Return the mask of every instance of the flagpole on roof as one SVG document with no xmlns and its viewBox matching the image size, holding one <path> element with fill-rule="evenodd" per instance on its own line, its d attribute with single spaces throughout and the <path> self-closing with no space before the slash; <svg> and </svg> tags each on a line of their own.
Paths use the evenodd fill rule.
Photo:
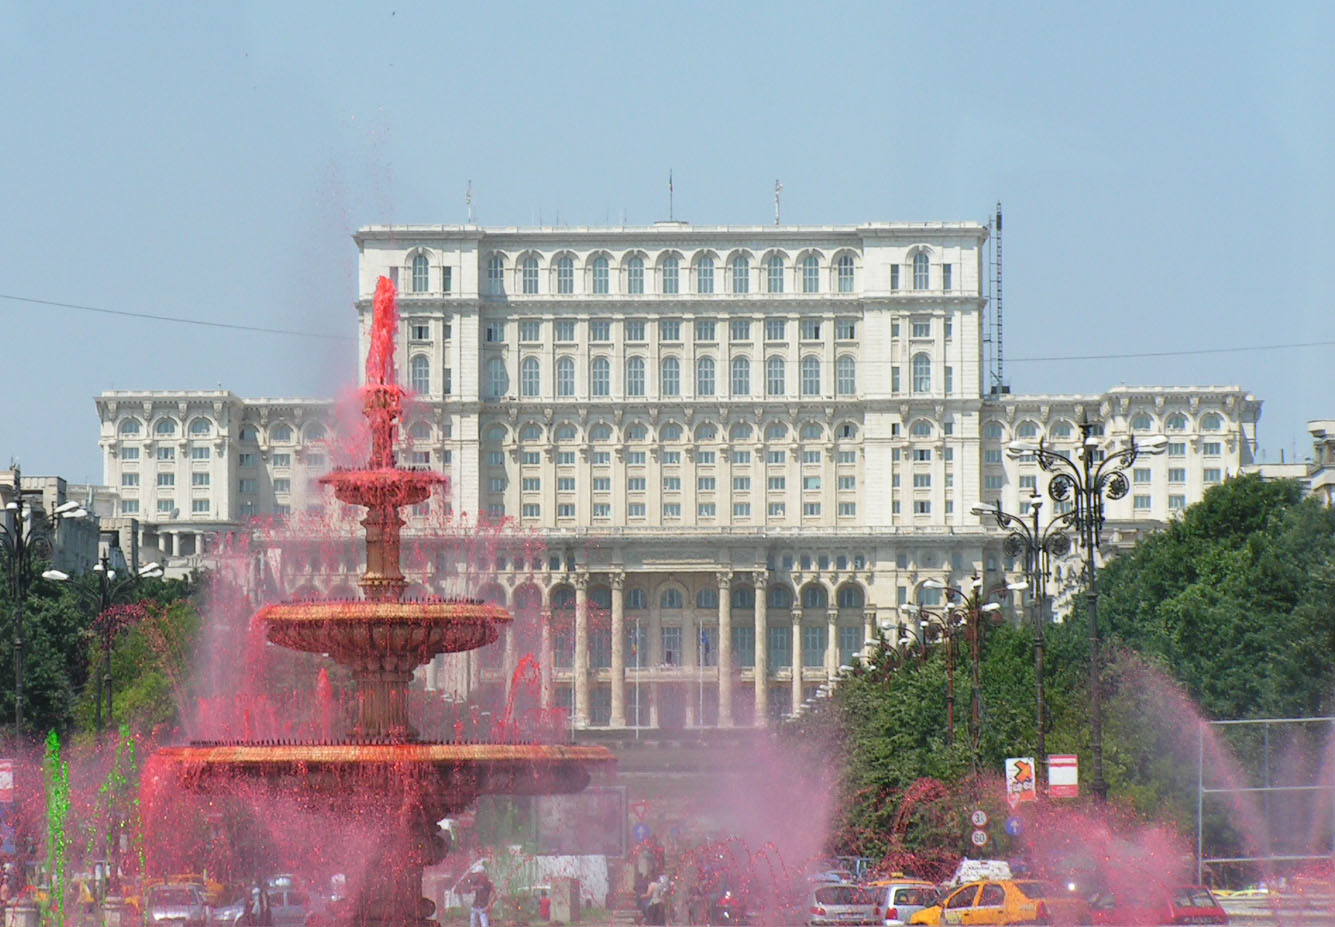
<svg viewBox="0 0 1335 927">
<path fill-rule="evenodd" d="M 674 222 L 674 192 L 672 174 L 672 169 L 670 169 L 669 174 L 668 190 L 669 192 L 669 220 Z"/>
</svg>

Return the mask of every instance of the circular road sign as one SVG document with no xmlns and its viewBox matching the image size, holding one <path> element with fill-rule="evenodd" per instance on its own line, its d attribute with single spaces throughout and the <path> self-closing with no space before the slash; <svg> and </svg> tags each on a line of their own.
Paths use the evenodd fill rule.
<svg viewBox="0 0 1335 927">
<path fill-rule="evenodd" d="M 1012 836 L 1019 836 L 1023 829 L 1022 819 L 1018 817 L 1012 816 L 1007 819 L 1005 823 L 1005 829 L 1007 833 Z"/>
<path fill-rule="evenodd" d="M 970 819 L 973 825 L 978 828 L 985 827 L 988 822 L 988 817 L 985 811 L 979 809 L 973 811 Z"/>
<path fill-rule="evenodd" d="M 974 846 L 982 847 L 987 843 L 988 837 L 986 831 L 979 829 L 975 829 L 971 835 L 971 841 Z"/>
<path fill-rule="evenodd" d="M 632 837 L 637 843 L 641 843 L 648 839 L 651 835 L 651 830 L 647 823 L 641 822 L 637 822 L 632 829 Z"/>
</svg>

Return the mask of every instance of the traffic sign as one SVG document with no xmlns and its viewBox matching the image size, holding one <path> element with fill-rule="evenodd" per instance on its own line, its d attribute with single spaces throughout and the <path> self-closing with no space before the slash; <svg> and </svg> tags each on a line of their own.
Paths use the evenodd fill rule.
<svg viewBox="0 0 1335 927">
<path fill-rule="evenodd" d="M 1049 755 L 1048 762 L 1049 796 L 1053 798 L 1072 798 L 1078 796 L 1078 755 Z"/>
<path fill-rule="evenodd" d="M 1005 821 L 1005 830 L 1008 835 L 1013 836 L 1019 836 L 1023 829 L 1023 823 L 1020 817 L 1012 816 Z"/>
<path fill-rule="evenodd" d="M 1036 799 L 1036 781 L 1034 773 L 1035 764 L 1032 757 L 1012 757 L 1005 760 L 1005 773 L 1008 802 L 1013 809 L 1018 802 Z"/>
<path fill-rule="evenodd" d="M 988 817 L 985 811 L 981 809 L 977 809 L 972 812 L 970 819 L 972 824 L 977 828 L 984 828 L 988 822 Z"/>
<path fill-rule="evenodd" d="M 632 838 L 637 843 L 642 843 L 650 837 L 652 832 L 648 824 L 641 822 L 637 822 L 632 829 Z"/>
<path fill-rule="evenodd" d="M 979 829 L 975 829 L 971 835 L 971 841 L 974 846 L 981 847 L 985 845 L 989 839 L 986 831 Z"/>
</svg>

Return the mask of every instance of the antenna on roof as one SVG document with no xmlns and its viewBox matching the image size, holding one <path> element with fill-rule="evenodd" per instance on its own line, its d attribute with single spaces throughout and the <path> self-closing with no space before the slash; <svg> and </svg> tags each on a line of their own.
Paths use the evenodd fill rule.
<svg viewBox="0 0 1335 927">
<path fill-rule="evenodd" d="M 474 220 L 472 202 L 472 184 L 470 178 L 467 183 L 465 199 L 467 211 L 467 224 L 472 225 Z"/>
<path fill-rule="evenodd" d="M 668 186 L 669 198 L 669 221 L 675 221 L 674 210 L 674 198 L 673 175 L 672 169 L 669 169 L 669 176 Z"/>
<path fill-rule="evenodd" d="M 783 186 L 780 180 L 776 178 L 774 191 L 775 209 L 775 226 L 780 226 L 781 208 L 781 193 Z"/>
</svg>

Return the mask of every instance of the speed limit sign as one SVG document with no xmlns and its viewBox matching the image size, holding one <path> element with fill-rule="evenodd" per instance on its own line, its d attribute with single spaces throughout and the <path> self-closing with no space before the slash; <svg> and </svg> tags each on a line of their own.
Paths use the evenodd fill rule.
<svg viewBox="0 0 1335 927">
<path fill-rule="evenodd" d="M 971 835 L 971 841 L 974 846 L 981 847 L 985 845 L 989 839 L 986 831 L 979 829 L 975 829 Z"/>
<path fill-rule="evenodd" d="M 977 809 L 972 812 L 970 820 L 973 825 L 977 828 L 985 827 L 988 822 L 988 817 L 985 811 L 981 809 Z"/>
</svg>

